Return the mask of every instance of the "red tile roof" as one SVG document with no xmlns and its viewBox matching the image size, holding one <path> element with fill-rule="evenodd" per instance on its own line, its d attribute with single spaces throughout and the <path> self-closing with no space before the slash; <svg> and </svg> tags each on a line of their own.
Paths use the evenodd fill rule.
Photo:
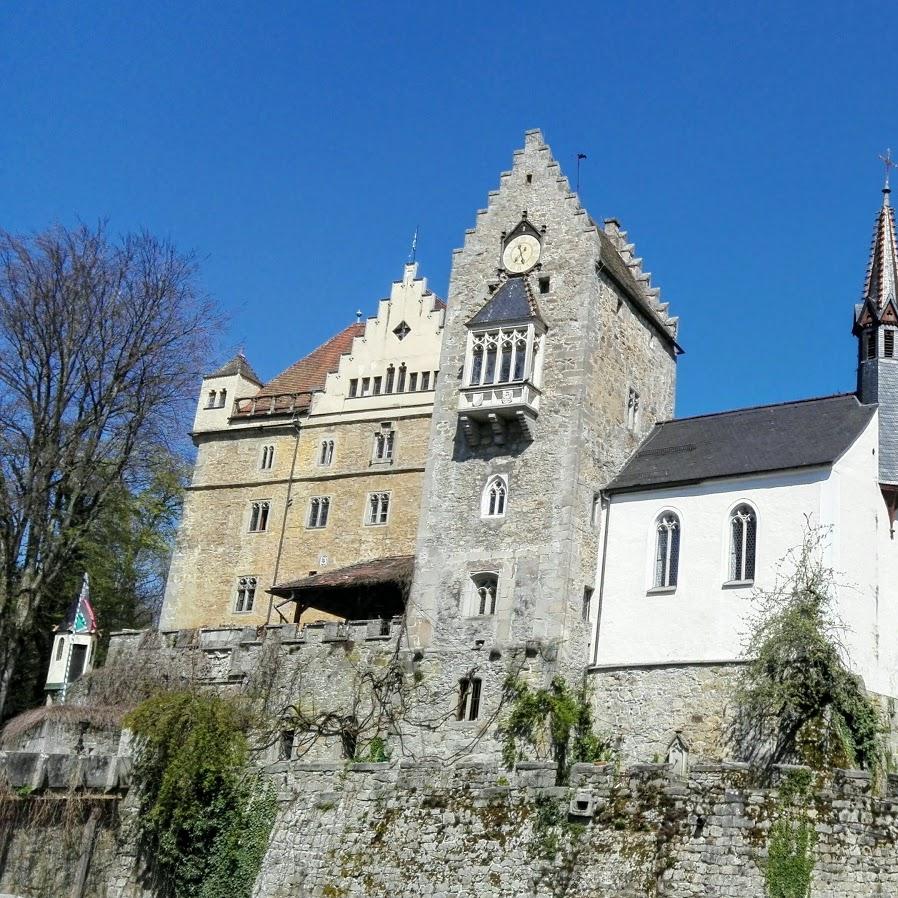
<svg viewBox="0 0 898 898">
<path fill-rule="evenodd" d="M 338 370 L 340 356 L 351 351 L 353 339 L 364 334 L 365 328 L 364 323 L 357 323 L 349 326 L 278 375 L 261 388 L 257 396 L 268 396 L 297 393 L 310 393 L 324 388 L 327 374 Z"/>
<path fill-rule="evenodd" d="M 403 555 L 365 561 L 344 567 L 275 585 L 268 591 L 276 595 L 289 595 L 290 593 L 323 588 L 347 588 L 384 583 L 405 582 L 410 580 L 413 572 L 415 555 Z"/>
</svg>

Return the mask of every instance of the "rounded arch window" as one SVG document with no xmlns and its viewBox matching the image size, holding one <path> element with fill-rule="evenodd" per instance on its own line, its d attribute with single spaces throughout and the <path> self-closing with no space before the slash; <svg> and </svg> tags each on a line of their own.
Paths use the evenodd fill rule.
<svg viewBox="0 0 898 898">
<path fill-rule="evenodd" d="M 741 503 L 732 510 L 729 517 L 729 565 L 728 576 L 730 581 L 753 581 L 755 575 L 757 535 L 757 515 L 754 509 L 746 503 Z"/>
<path fill-rule="evenodd" d="M 679 516 L 672 511 L 663 511 L 656 520 L 656 536 L 653 586 L 658 589 L 675 587 L 677 585 L 681 536 L 681 528 Z"/>
</svg>

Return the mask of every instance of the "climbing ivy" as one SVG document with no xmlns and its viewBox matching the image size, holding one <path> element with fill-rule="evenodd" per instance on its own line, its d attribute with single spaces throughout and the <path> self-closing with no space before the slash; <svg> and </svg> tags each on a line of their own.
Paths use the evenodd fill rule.
<svg viewBox="0 0 898 898">
<path fill-rule="evenodd" d="M 520 679 L 511 679 L 505 683 L 506 696 L 511 709 L 499 729 L 503 744 L 503 762 L 510 768 L 525 758 L 524 748 L 528 746 L 537 757 L 549 755 L 556 765 L 556 783 L 560 785 L 567 782 L 571 764 L 578 762 L 590 762 L 609 759 L 613 756 L 610 743 L 594 731 L 591 708 L 585 686 L 574 692 L 562 677 L 555 677 L 548 688 L 532 689 Z"/>
<path fill-rule="evenodd" d="M 136 755 L 132 777 L 141 803 L 138 821 L 139 842 L 156 895 L 172 898 L 248 898 L 265 853 L 276 810 L 276 798 L 257 773 L 248 772 L 249 754 L 247 736 L 250 719 L 236 703 L 218 697 L 185 691 L 158 694 L 138 706 L 124 721 L 136 738 Z"/>
<path fill-rule="evenodd" d="M 814 863 L 813 851 L 816 835 L 807 811 L 807 805 L 812 786 L 811 770 L 804 769 L 790 772 L 780 790 L 780 816 L 771 826 L 768 839 L 768 856 L 765 875 L 768 898 L 808 898 Z"/>
</svg>

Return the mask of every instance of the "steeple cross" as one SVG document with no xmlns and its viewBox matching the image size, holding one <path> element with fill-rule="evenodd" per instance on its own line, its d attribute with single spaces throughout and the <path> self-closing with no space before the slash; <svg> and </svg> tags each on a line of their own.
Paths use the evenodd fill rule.
<svg viewBox="0 0 898 898">
<path fill-rule="evenodd" d="M 879 157 L 884 164 L 885 170 L 885 184 L 884 189 L 889 189 L 890 170 L 898 165 L 898 163 L 892 158 L 891 151 L 888 147 L 884 154 L 880 154 Z"/>
</svg>

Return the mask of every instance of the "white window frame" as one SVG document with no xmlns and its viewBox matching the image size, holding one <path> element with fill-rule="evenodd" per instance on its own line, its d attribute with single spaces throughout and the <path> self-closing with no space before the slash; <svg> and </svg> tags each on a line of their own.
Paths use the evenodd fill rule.
<svg viewBox="0 0 898 898">
<path fill-rule="evenodd" d="M 260 462 L 260 470 L 268 470 L 272 469 L 275 449 L 273 444 L 267 444 L 262 447 Z"/>
<path fill-rule="evenodd" d="M 682 515 L 674 509 L 665 508 L 653 518 L 650 563 L 650 583 L 649 592 L 674 592 L 678 586 L 682 548 Z M 663 537 L 665 539 L 663 561 L 661 558 Z M 663 564 L 663 571 L 659 574 L 659 562 Z M 673 579 L 670 578 L 673 568 Z M 674 554 L 674 544 L 677 550 Z"/>
<path fill-rule="evenodd" d="M 257 575 L 245 575 L 238 578 L 233 609 L 233 613 L 238 614 L 247 614 L 252 612 L 255 606 L 255 596 L 258 586 L 258 579 Z"/>
<path fill-rule="evenodd" d="M 318 467 L 328 467 L 332 466 L 333 462 L 335 442 L 334 438 L 330 437 L 326 437 L 319 441 L 316 461 Z"/>
<path fill-rule="evenodd" d="M 753 503 L 743 499 L 734 504 L 729 510 L 726 517 L 725 559 L 724 584 L 729 586 L 734 585 L 753 585 L 757 576 L 759 518 L 757 510 Z M 734 522 L 738 516 L 742 516 L 745 511 L 749 512 L 748 518 L 742 517 L 741 524 L 741 554 L 738 560 L 734 558 L 736 533 Z M 751 527 L 755 530 L 751 556 L 752 577 L 745 576 L 749 556 L 748 535 Z"/>
<path fill-rule="evenodd" d="M 329 517 L 330 496 L 314 496 L 310 498 L 306 521 L 306 529 L 322 529 L 326 528 Z"/>
<path fill-rule="evenodd" d="M 541 348 L 544 335 L 542 328 L 538 330 L 534 321 L 515 324 L 510 323 L 502 327 L 469 329 L 468 334 L 463 385 L 469 387 L 509 386 L 529 382 L 539 387 L 542 356 Z M 488 364 L 489 353 L 494 353 L 492 365 Z"/>
<path fill-rule="evenodd" d="M 396 450 L 396 429 L 391 425 L 381 425 L 380 429 L 376 431 L 373 437 L 372 450 L 372 463 L 377 464 L 391 464 L 395 458 Z"/>
<path fill-rule="evenodd" d="M 488 478 L 484 487 L 481 499 L 481 517 L 485 519 L 500 519 L 505 517 L 507 512 L 509 496 L 508 479 L 506 475 L 500 474 L 494 474 Z M 495 506 L 490 510 L 492 494 L 495 489 L 497 493 L 496 505 L 500 504 L 499 496 L 501 493 L 501 511 L 497 511 Z"/>
<path fill-rule="evenodd" d="M 370 491 L 366 496 L 364 514 L 364 522 L 365 526 L 384 526 L 388 524 L 390 516 L 392 503 L 391 491 Z M 372 511 L 374 508 L 372 501 L 373 496 L 379 498 L 376 510 Z"/>
</svg>

